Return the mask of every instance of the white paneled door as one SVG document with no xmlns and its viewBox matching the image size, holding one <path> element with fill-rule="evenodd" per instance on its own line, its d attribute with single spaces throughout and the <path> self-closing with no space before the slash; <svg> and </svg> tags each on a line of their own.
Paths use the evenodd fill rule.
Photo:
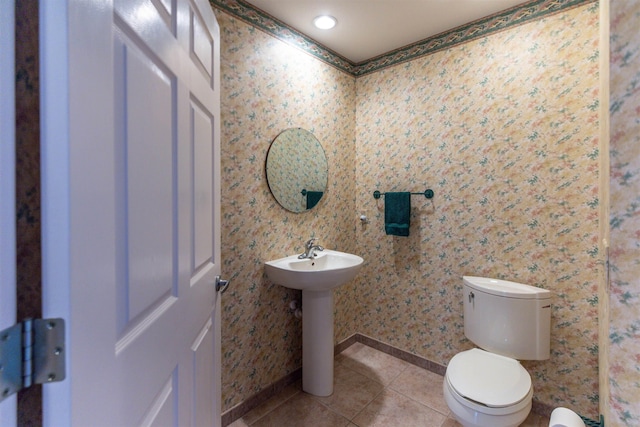
<svg viewBox="0 0 640 427">
<path fill-rule="evenodd" d="M 67 319 L 67 380 L 44 386 L 44 423 L 48 426 L 220 426 L 220 293 L 215 291 L 215 277 L 220 275 L 219 28 L 207 0 L 40 0 L 43 231 L 43 316 Z"/>
</svg>

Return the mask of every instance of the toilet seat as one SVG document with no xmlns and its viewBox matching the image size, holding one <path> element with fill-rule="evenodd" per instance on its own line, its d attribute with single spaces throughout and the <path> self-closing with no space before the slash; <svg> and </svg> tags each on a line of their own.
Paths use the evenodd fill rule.
<svg viewBox="0 0 640 427">
<path fill-rule="evenodd" d="M 446 379 L 455 394 L 474 403 L 489 408 L 495 409 L 512 407 L 531 398 L 533 393 L 530 375 L 517 360 L 484 351 L 480 349 L 475 348 L 457 354 L 451 359 L 446 372 Z"/>
</svg>

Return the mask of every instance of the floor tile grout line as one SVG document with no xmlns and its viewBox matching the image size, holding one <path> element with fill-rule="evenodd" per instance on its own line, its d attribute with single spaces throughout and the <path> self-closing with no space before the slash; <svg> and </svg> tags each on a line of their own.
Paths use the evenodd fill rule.
<svg viewBox="0 0 640 427">
<path fill-rule="evenodd" d="M 444 417 L 443 424 L 449 417 L 449 413 L 443 413 L 439 410 L 417 400 L 411 396 L 400 391 L 392 387 L 393 383 L 411 366 L 411 364 L 395 356 L 388 354 L 377 349 L 373 349 L 376 351 L 389 356 L 398 361 L 403 363 L 404 367 L 385 384 L 377 379 L 380 377 L 374 378 L 362 373 L 343 364 L 343 368 L 350 370 L 350 371 L 364 376 L 371 380 L 376 382 L 383 387 L 372 399 L 363 406 L 356 415 L 349 420 L 352 423 L 357 425 L 354 420 L 362 413 L 383 393 L 390 390 L 397 393 L 423 407 L 436 412 Z M 353 361 L 363 363 L 358 360 L 344 355 L 343 358 L 349 358 Z"/>
<path fill-rule="evenodd" d="M 341 367 L 353 373 L 364 377 L 381 385 L 382 387 L 381 391 L 378 393 L 359 410 L 353 417 L 349 418 L 331 408 L 330 406 L 318 398 L 314 396 L 314 399 L 333 412 L 346 419 L 350 423 L 354 423 L 353 421 L 358 414 L 376 398 L 385 389 L 385 385 L 381 382 L 374 378 L 372 378 L 356 370 L 351 368 L 343 363 L 340 363 Z M 352 360 L 358 362 L 357 360 L 349 356 L 340 354 L 342 357 L 338 358 L 338 354 L 334 359 L 334 369 L 338 364 L 336 359 L 343 360 L 348 358 Z M 334 380 L 334 390 L 335 388 L 335 378 Z"/>
<path fill-rule="evenodd" d="M 297 391 L 287 398 L 257 418 L 247 425 L 251 426 L 255 424 L 262 419 L 291 400 L 291 399 L 304 391 L 301 390 L 297 390 Z M 262 405 L 266 405 L 269 401 L 270 400 L 266 400 Z M 258 407 L 254 409 L 258 409 L 260 406 L 258 406 Z"/>
<path fill-rule="evenodd" d="M 436 408 L 430 406 L 418 400 L 411 396 L 391 387 L 389 387 L 389 389 L 397 393 L 418 404 L 429 409 L 438 413 L 444 416 L 445 420 L 450 417 L 451 413 L 450 412 L 444 413 Z"/>
<path fill-rule="evenodd" d="M 383 381 L 379 380 L 379 377 L 375 377 L 375 378 L 363 373 L 356 370 L 342 363 L 342 367 L 365 377 L 371 380 L 376 382 L 381 385 L 385 388 L 387 387 L 394 381 L 407 369 L 408 369 L 409 365 L 403 367 L 403 369 L 392 379 L 385 385 Z M 358 362 L 358 361 L 354 359 L 350 359 L 356 361 L 354 362 Z M 396 359 L 401 361 L 401 359 L 396 358 Z"/>
<path fill-rule="evenodd" d="M 319 397 L 309 394 L 315 401 L 323 406 L 328 410 L 333 413 L 341 417 L 347 421 L 347 423 L 351 422 L 351 420 L 339 412 L 332 408 L 327 404 L 320 399 Z M 302 391 L 301 391 L 301 392 L 305 393 Z"/>
<path fill-rule="evenodd" d="M 374 378 L 360 372 L 342 363 L 342 368 L 346 369 L 353 373 L 357 374 L 377 383 L 382 386 L 379 392 L 374 395 L 372 399 L 365 403 L 363 407 L 352 417 L 348 418 L 342 414 L 332 409 L 330 406 L 319 399 L 314 399 L 316 400 L 332 412 L 337 414 L 346 419 L 351 423 L 357 425 L 354 421 L 366 408 L 390 387 L 391 383 L 401 375 L 405 370 L 409 368 L 409 364 L 406 364 L 396 376 L 385 385 L 378 377 Z M 356 362 L 362 363 L 350 356 L 343 355 L 342 359 L 348 358 Z M 388 355 L 399 361 L 405 362 L 394 356 Z M 380 351 L 381 350 L 373 349 L 383 354 L 387 354 Z"/>
<path fill-rule="evenodd" d="M 386 388 L 387 387 L 383 387 L 368 403 L 363 406 L 363 407 L 350 421 L 357 426 L 359 426 L 354 420 L 361 414 L 381 395 L 385 392 Z"/>
<path fill-rule="evenodd" d="M 391 355 L 380 350 L 369 347 L 379 353 L 392 358 L 396 360 L 404 366 L 392 379 L 391 378 L 386 386 L 384 382 L 378 379 L 380 377 L 372 377 L 366 374 L 359 372 L 354 369 L 350 368 L 342 362 L 342 366 L 362 375 L 377 382 L 385 387 L 389 385 L 399 377 L 406 370 L 411 366 L 416 366 L 395 356 Z M 364 363 L 359 360 L 349 356 L 343 356 L 342 359 L 349 359 L 357 363 Z"/>
<path fill-rule="evenodd" d="M 377 382 L 383 386 L 382 390 L 361 409 L 350 421 L 355 425 L 354 419 L 363 412 L 364 412 L 369 405 L 383 393 L 386 391 L 391 390 L 423 407 L 435 412 L 443 416 L 443 423 L 445 423 L 450 416 L 450 411 L 445 413 L 418 400 L 413 397 L 394 388 L 393 387 L 394 382 L 411 366 L 411 364 L 393 355 L 388 355 L 391 357 L 405 364 L 398 374 L 395 375 L 386 385 L 375 378 L 370 377 L 344 365 L 343 367 L 353 372 L 363 375 L 372 380 Z M 383 354 L 389 354 L 377 349 L 373 349 Z M 359 362 L 358 360 L 352 358 L 350 359 Z M 349 356 L 344 356 L 344 358 L 349 358 Z M 421 370 L 425 368 L 417 367 Z"/>
</svg>

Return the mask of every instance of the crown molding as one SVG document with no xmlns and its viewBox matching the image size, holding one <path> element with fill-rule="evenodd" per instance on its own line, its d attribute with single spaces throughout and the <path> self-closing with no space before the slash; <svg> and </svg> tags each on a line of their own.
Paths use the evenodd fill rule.
<svg viewBox="0 0 640 427">
<path fill-rule="evenodd" d="M 458 27 L 359 63 L 355 63 L 340 55 L 243 0 L 209 0 L 212 6 L 220 9 L 245 22 L 258 28 L 279 39 L 304 51 L 322 61 L 356 77 L 364 75 L 480 38 L 532 21 L 576 7 L 597 2 L 597 0 L 533 0 L 526 3 Z"/>
</svg>

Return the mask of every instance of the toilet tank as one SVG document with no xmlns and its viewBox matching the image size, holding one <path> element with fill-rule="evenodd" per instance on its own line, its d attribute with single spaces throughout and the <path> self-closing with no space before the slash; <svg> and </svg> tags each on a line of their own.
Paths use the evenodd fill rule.
<svg viewBox="0 0 640 427">
<path fill-rule="evenodd" d="M 470 276 L 463 276 L 464 329 L 465 336 L 481 348 L 490 352 L 521 360 L 541 360 L 548 359 L 550 354 L 550 332 L 551 292 L 541 288 L 504 280 Z"/>
</svg>

